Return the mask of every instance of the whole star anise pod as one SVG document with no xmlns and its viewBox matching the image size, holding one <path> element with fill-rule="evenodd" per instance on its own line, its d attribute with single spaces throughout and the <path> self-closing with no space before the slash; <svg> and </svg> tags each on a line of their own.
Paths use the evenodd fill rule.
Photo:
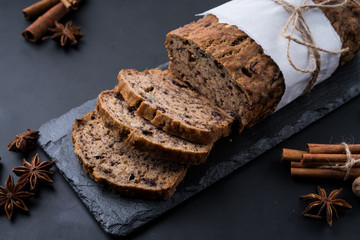
<svg viewBox="0 0 360 240">
<path fill-rule="evenodd" d="M 1 186 L 0 187 L 0 206 L 5 205 L 5 211 L 8 218 L 11 219 L 13 215 L 14 210 L 14 206 L 15 206 L 22 209 L 26 211 L 28 211 L 28 209 L 22 199 L 27 198 L 33 195 L 33 193 L 27 192 L 22 190 L 26 184 L 26 182 L 19 180 L 14 186 L 14 181 L 12 176 L 10 174 L 5 183 L 5 187 Z"/>
<path fill-rule="evenodd" d="M 342 191 L 342 189 L 333 190 L 327 197 L 326 191 L 318 186 L 318 194 L 313 193 L 299 197 L 309 203 L 309 204 L 302 214 L 303 215 L 308 217 L 317 218 L 324 218 L 325 216 L 321 214 L 325 211 L 326 218 L 329 225 L 332 226 L 333 212 L 338 219 L 338 214 L 336 208 L 336 206 L 348 208 L 352 208 L 352 206 L 344 200 L 337 198 Z M 319 209 L 316 214 L 310 214 L 308 213 L 314 209 Z"/>
<path fill-rule="evenodd" d="M 33 131 L 29 129 L 27 129 L 28 131 L 21 134 L 16 135 L 16 139 L 12 140 L 8 146 L 8 150 L 10 151 L 21 152 L 25 152 L 27 151 L 32 150 L 37 147 L 36 146 L 37 140 L 39 136 L 39 131 Z"/>
<path fill-rule="evenodd" d="M 20 181 L 30 182 L 30 189 L 33 190 L 37 187 L 38 181 L 40 179 L 51 183 L 53 180 L 47 175 L 54 173 L 48 170 L 53 166 L 54 162 L 55 161 L 44 161 L 40 163 L 39 157 L 37 153 L 33 158 L 31 162 L 32 163 L 27 162 L 24 158 L 23 162 L 23 166 L 13 168 L 13 171 L 16 175 L 21 176 L 19 180 Z"/>
<path fill-rule="evenodd" d="M 67 22 L 65 26 L 61 23 L 55 22 L 55 27 L 53 28 L 49 28 L 49 32 L 50 31 L 54 33 L 50 36 L 43 37 L 43 40 L 50 39 L 52 39 L 60 41 L 60 45 L 63 47 L 68 45 L 72 46 L 77 44 L 77 39 L 83 36 L 83 35 L 80 31 L 81 27 L 77 26 L 72 26 L 72 22 L 70 21 L 68 22 Z"/>
</svg>

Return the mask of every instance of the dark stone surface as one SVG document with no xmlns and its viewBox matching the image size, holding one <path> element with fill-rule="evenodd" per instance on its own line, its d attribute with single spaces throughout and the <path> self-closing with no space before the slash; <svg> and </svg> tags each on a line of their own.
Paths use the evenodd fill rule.
<svg viewBox="0 0 360 240">
<path fill-rule="evenodd" d="M 55 159 L 58 168 L 105 231 L 109 234 L 119 236 L 126 235 L 142 225 L 153 219 L 187 199 L 196 194 L 260 155 L 333 110 L 360 94 L 360 72 L 358 68 L 360 61 L 359 56 L 346 65 L 330 78 L 315 88 L 308 94 L 297 99 L 295 101 L 257 125 L 240 135 L 234 135 L 217 142 L 206 163 L 200 166 L 190 168 L 186 177 L 172 197 L 166 201 L 150 201 L 138 199 L 131 199 L 117 196 L 102 188 L 83 171 L 75 156 L 71 138 L 71 128 L 74 120 L 95 109 L 96 99 L 87 102 L 80 106 L 73 109 L 60 117 L 42 125 L 39 129 L 41 133 L 39 142 L 51 159 Z M 358 69 L 354 72 L 350 70 Z"/>
<path fill-rule="evenodd" d="M 7 145 L 15 136 L 28 128 L 36 130 L 43 124 L 96 97 L 99 92 L 114 87 L 118 71 L 123 68 L 147 69 L 169 60 L 163 44 L 166 33 L 196 19 L 195 14 L 216 6 L 227 1 L 221 0 L 133 0 L 129 1 L 109 0 L 98 1 L 86 0 L 78 12 L 69 14 L 63 21 L 72 20 L 74 25 L 80 25 L 85 35 L 76 49 L 63 49 L 51 40 L 37 44 L 26 42 L 20 34 L 30 23 L 22 17 L 21 9 L 36 1 L 20 0 L 14 1 L 0 0 L 0 157 L 0 186 L 4 184 L 13 167 L 21 166 L 23 158 L 30 160 L 38 151 L 41 161 L 51 160 L 39 147 L 26 155 L 7 151 Z M 345 141 L 360 143 L 360 95 L 259 156 L 209 187 L 161 215 L 153 221 L 140 227 L 123 239 L 159 240 L 164 239 L 290 239 L 294 240 L 313 239 L 359 239 L 360 201 L 352 192 L 350 183 L 310 180 L 297 180 L 290 177 L 289 166 L 279 161 L 282 147 L 303 149 L 306 142 L 333 143 Z M 112 239 L 103 229 L 59 171 L 54 167 L 53 184 L 43 185 L 37 195 L 26 201 L 30 212 L 16 211 L 13 221 L 8 220 L 1 206 L 0 211 L 0 239 L 47 239 Z M 332 228 L 328 227 L 325 221 L 305 218 L 300 215 L 306 205 L 297 196 L 315 191 L 318 184 L 328 190 L 344 187 L 342 197 L 354 206 L 352 210 L 340 212 L 340 218 L 335 220 Z M 191 169 L 191 176 L 198 174 L 205 177 L 205 166 L 213 166 L 218 161 L 235 158 L 237 148 L 250 147 L 248 141 L 281 126 L 275 114 L 273 120 L 264 122 L 259 131 L 245 133 L 247 137 L 232 137 L 233 142 L 228 143 L 229 138 L 217 143 L 207 165 Z M 332 92 L 326 87 L 318 95 L 322 98 L 328 95 L 329 101 L 344 96 L 347 102 L 349 96 L 342 92 L 348 89 L 342 84 L 350 79 L 359 80 L 359 65 L 347 65 L 345 70 L 340 70 L 333 78 L 339 89 Z M 320 111 L 304 113 L 302 120 L 294 118 L 295 125 L 287 130 L 291 134 L 304 126 L 307 115 L 316 114 L 322 115 L 334 107 L 330 102 L 322 109 L 321 102 L 315 106 Z M 182 186 L 193 186 L 200 177 L 192 183 L 189 177 Z M 308 105 L 306 96 L 300 104 Z M 294 112 L 302 110 L 293 105 Z M 334 102 L 335 107 L 342 102 Z M 63 127 L 65 133 L 70 129 Z"/>
</svg>

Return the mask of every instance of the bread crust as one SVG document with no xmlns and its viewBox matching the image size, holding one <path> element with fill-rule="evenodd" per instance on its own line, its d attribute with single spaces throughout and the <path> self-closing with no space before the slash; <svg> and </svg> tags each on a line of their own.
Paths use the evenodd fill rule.
<svg viewBox="0 0 360 240">
<path fill-rule="evenodd" d="M 78 143 L 76 140 L 76 139 L 75 135 L 79 125 L 82 124 L 90 119 L 93 115 L 93 114 L 94 113 L 90 112 L 86 114 L 80 119 L 76 119 L 72 127 L 72 140 L 73 144 L 74 152 L 77 157 L 78 160 L 82 165 L 84 172 L 88 174 L 92 177 L 92 172 L 95 165 L 91 165 L 89 164 L 80 157 L 80 148 L 78 147 Z"/>
<path fill-rule="evenodd" d="M 153 200 L 165 200 L 172 196 L 173 194 L 176 190 L 176 188 L 181 182 L 185 176 L 187 171 L 183 171 L 182 173 L 172 187 L 164 189 L 157 190 L 151 189 L 140 189 L 136 187 L 132 186 L 121 187 L 112 181 L 101 176 L 98 171 L 94 170 L 91 176 L 93 179 L 104 187 L 109 189 L 114 193 L 122 196 L 133 197 L 138 197 Z"/>
<path fill-rule="evenodd" d="M 155 158 L 170 160 L 184 164 L 195 165 L 201 164 L 205 162 L 211 150 L 213 144 L 208 144 L 207 148 L 199 151 L 188 151 L 177 148 L 168 147 L 160 143 L 153 142 L 146 138 L 140 135 L 130 126 L 125 125 L 124 123 L 115 117 L 105 108 L 105 104 L 102 100 L 101 95 L 113 92 L 108 90 L 99 94 L 97 105 L 97 109 L 99 114 L 102 119 L 104 126 L 110 129 L 116 133 L 120 137 L 121 137 L 126 144 L 140 151 L 145 152 Z"/>
</svg>

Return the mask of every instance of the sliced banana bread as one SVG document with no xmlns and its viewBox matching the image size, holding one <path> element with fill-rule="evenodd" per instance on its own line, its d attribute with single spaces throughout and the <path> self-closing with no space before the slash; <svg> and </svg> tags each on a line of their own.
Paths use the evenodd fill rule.
<svg viewBox="0 0 360 240">
<path fill-rule="evenodd" d="M 131 196 L 139 196 L 151 199 L 166 199 L 174 193 L 177 185 L 181 182 L 185 175 L 187 170 L 187 166 L 173 162 L 155 159 L 146 154 L 133 149 L 120 140 L 117 135 L 107 128 L 103 126 L 102 121 L 96 110 L 94 112 L 86 114 L 82 119 L 77 119 L 73 125 L 73 132 L 72 136 L 75 152 L 85 171 L 97 181 L 120 195 Z"/>
<path fill-rule="evenodd" d="M 191 86 L 223 109 L 236 115 L 240 123 L 240 131 L 246 127 L 250 127 L 272 113 L 276 108 L 284 92 L 285 87 L 283 77 L 277 65 L 271 58 L 263 53 L 263 49 L 252 39 L 246 34 L 235 26 L 219 23 L 217 17 L 210 14 L 196 21 L 168 33 L 166 43 L 170 60 L 169 69 L 171 73 Z M 349 51 L 342 54 L 340 61 L 340 66 L 351 59 L 360 48 L 360 7 L 350 1 L 346 7 L 334 8 L 321 8 L 339 35 L 344 47 L 349 47 Z M 315 4 L 324 0 L 314 0 Z"/>
<path fill-rule="evenodd" d="M 216 106 L 215 104 L 191 89 L 190 87 L 179 81 L 167 71 L 163 71 L 159 69 L 152 69 L 141 72 L 131 69 L 121 70 L 118 76 L 119 83 L 116 89 L 132 107 L 136 108 L 136 114 L 140 115 L 165 131 L 182 138 L 191 141 L 204 144 L 209 144 L 224 136 L 228 136 L 231 132 L 231 128 L 234 118 L 224 111 Z"/>
<path fill-rule="evenodd" d="M 109 128 L 115 132 L 119 137 L 123 138 L 125 143 L 134 148 L 140 151 L 145 152 L 155 158 L 165 159 L 187 164 L 195 165 L 204 163 L 212 148 L 212 144 L 207 144 L 207 145 L 190 142 L 169 134 L 154 125 L 147 120 L 139 116 L 134 113 L 134 108 L 127 104 L 120 94 L 118 94 L 113 91 L 104 91 L 99 94 L 97 104 L 97 110 L 103 121 L 104 126 Z"/>
</svg>

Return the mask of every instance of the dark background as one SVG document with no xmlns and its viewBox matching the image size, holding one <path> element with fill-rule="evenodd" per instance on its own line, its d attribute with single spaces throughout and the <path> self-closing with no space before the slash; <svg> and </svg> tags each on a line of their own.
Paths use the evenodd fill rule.
<svg viewBox="0 0 360 240">
<path fill-rule="evenodd" d="M 97 96 L 100 91 L 114 88 L 118 71 L 123 68 L 134 68 L 142 70 L 167 62 L 167 53 L 163 45 L 166 33 L 196 19 L 195 14 L 209 9 L 227 1 L 213 0 L 184 0 L 180 1 L 150 0 L 119 0 L 85 1 L 78 12 L 70 13 L 62 21 L 72 20 L 74 25 L 81 26 L 84 35 L 77 48 L 63 49 L 51 40 L 34 45 L 24 40 L 20 33 L 31 23 L 23 18 L 21 10 L 34 2 L 23 0 L 12 1 L 0 0 L 0 157 L 0 186 L 4 184 L 13 167 L 21 165 L 24 157 L 29 161 L 38 151 L 42 160 L 49 160 L 40 148 L 26 155 L 7 151 L 7 144 L 18 134 L 29 128 L 36 130 L 40 125 Z M 304 149 L 305 143 L 309 142 L 326 143 L 338 143 L 342 141 L 360 143 L 360 96 L 351 101 L 259 157 L 214 185 L 130 235 L 129 239 L 287 239 L 359 239 L 360 209 L 360 200 L 351 192 L 351 183 L 318 181 L 314 180 L 295 180 L 290 177 L 289 166 L 280 162 L 281 148 Z M 55 171 L 53 184 L 42 187 L 38 194 L 26 202 L 30 212 L 16 211 L 13 221 L 8 220 L 3 209 L 0 209 L 0 239 L 106 239 L 110 237 L 105 234 L 61 175 Z M 352 210 L 340 212 L 340 219 L 335 219 L 333 228 L 328 227 L 325 221 L 304 218 L 299 214 L 307 207 L 297 196 L 316 191 L 317 184 L 328 190 L 344 187 L 343 196 L 353 206 Z"/>
</svg>

